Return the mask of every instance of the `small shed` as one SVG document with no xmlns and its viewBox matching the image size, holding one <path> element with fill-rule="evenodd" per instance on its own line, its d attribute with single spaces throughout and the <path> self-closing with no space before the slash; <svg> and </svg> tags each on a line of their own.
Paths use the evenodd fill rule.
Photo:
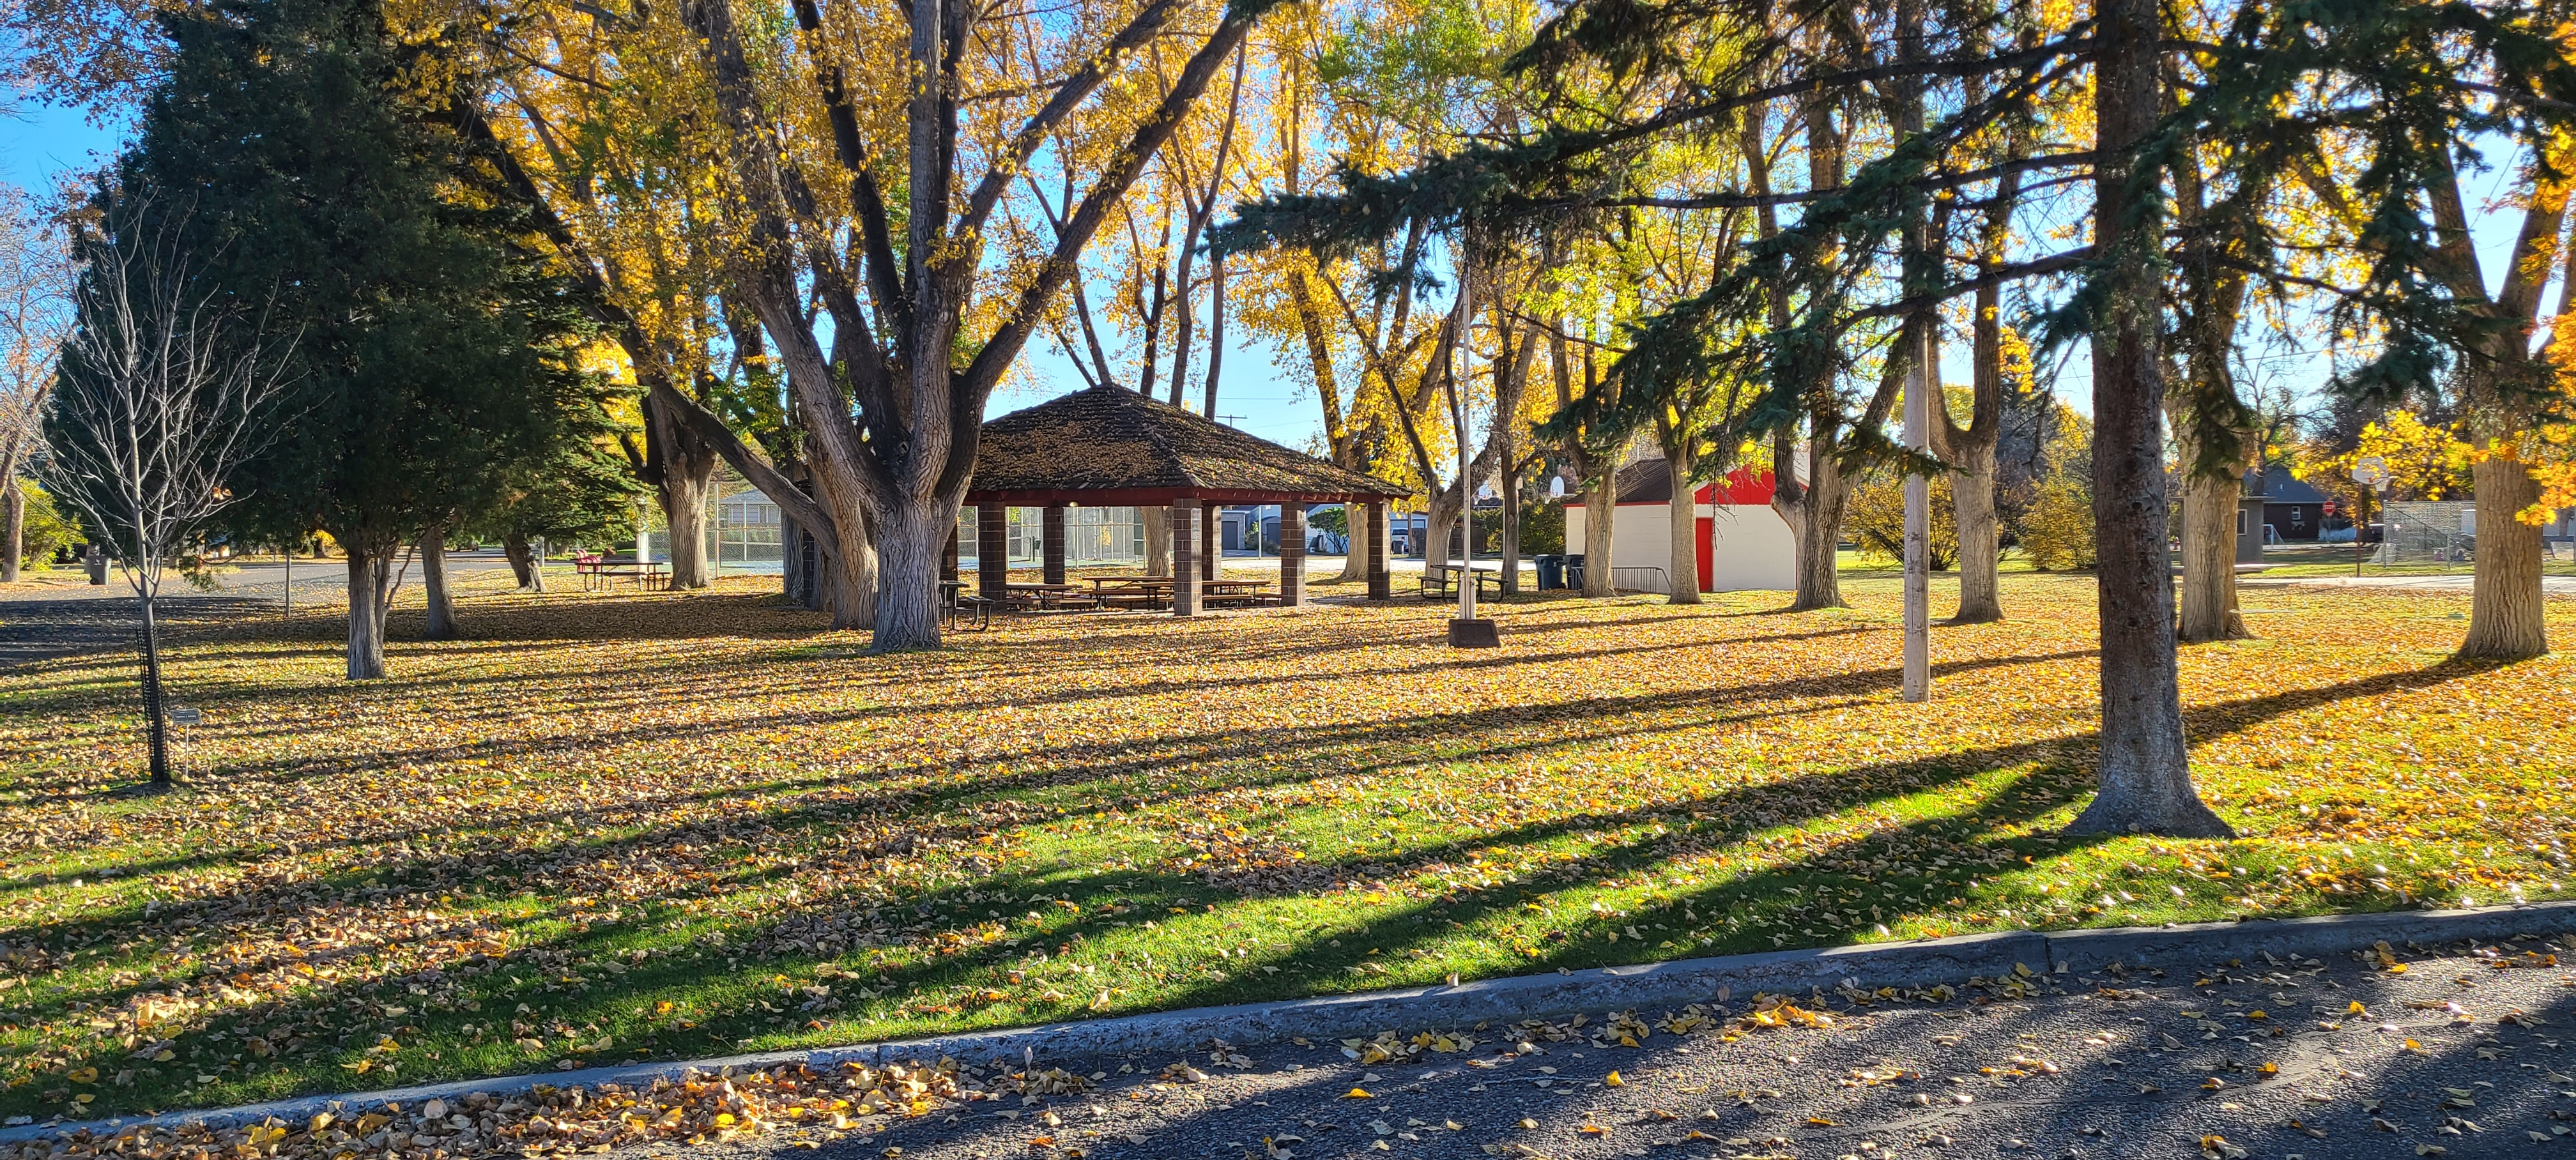
<svg viewBox="0 0 2576 1160">
<path fill-rule="evenodd" d="M 1696 511 L 1698 591 L 1794 590 L 1795 586 L 1795 537 L 1785 520 L 1772 508 L 1773 476 L 1768 470 L 1741 468 L 1699 486 L 1692 497 Z M 1670 591 L 1672 493 L 1669 468 L 1662 458 L 1632 462 L 1617 473 L 1611 564 L 1614 569 L 1633 569 L 1631 586 L 1646 590 Z M 1566 545 L 1573 552 L 1583 545 L 1589 512 L 1578 498 L 1566 505 Z"/>
<path fill-rule="evenodd" d="M 1387 502 L 1410 494 L 1406 489 L 1257 437 L 1119 386 L 1094 386 L 984 423 L 965 502 L 977 508 L 978 591 L 999 600 L 1007 586 L 1008 507 L 1040 507 L 1045 514 L 1042 567 L 1047 583 L 1064 582 L 1064 513 L 1071 505 L 1165 507 L 1171 515 L 1173 578 L 1172 612 L 1192 616 L 1199 609 L 1199 582 L 1217 578 L 1220 528 L 1212 510 L 1223 505 L 1279 504 L 1280 603 L 1302 604 L 1306 505 L 1337 502 L 1366 505 L 1373 534 L 1362 545 L 1369 598 L 1388 599 L 1392 594 L 1385 520 Z"/>
</svg>

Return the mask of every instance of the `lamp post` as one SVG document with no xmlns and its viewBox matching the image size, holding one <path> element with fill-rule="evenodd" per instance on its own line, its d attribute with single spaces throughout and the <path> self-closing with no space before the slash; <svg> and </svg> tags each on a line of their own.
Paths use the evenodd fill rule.
<svg viewBox="0 0 2576 1160">
<path fill-rule="evenodd" d="M 1928 553 L 1929 507 L 1928 480 L 1918 469 L 1910 469 L 1904 479 L 1903 578 L 1903 649 L 1902 698 L 1909 703 L 1929 700 L 1928 595 Z M 1919 455 L 1928 450 L 1931 400 L 1937 388 L 1937 369 L 1927 366 L 1929 323 L 1913 336 L 1912 364 L 1904 387 L 1903 440 L 1907 450 Z"/>
</svg>

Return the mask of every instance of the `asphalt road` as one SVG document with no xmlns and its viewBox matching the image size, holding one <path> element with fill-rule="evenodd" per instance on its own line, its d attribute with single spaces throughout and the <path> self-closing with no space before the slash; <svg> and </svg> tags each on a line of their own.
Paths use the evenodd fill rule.
<svg viewBox="0 0 2576 1160">
<path fill-rule="evenodd" d="M 1101 1157 L 1250 1158 L 1714 1157 L 1870 1160 L 1883 1156 L 1976 1158 L 2217 1157 L 2576 1157 L 2576 967 L 2575 946 L 2526 942 L 2483 956 L 2421 959 L 2395 974 L 2350 961 L 2253 963 L 2194 972 L 2046 976 L 2026 997 L 1973 988 L 1948 1001 L 1886 1000 L 1865 1008 L 1831 998 L 1829 1027 L 1742 1030 L 1748 996 L 1725 1004 L 1735 1034 L 1655 1032 L 1634 1049 L 1592 1037 L 1607 1025 L 1599 1014 L 1561 1041 L 1484 1029 L 1472 1050 L 1364 1065 L 1346 1058 L 1342 1043 L 1248 1049 L 1240 1068 L 1193 1056 L 1035 1061 L 1095 1079 L 1079 1094 L 967 1101 L 910 1121 L 868 1116 L 853 1133 L 815 1129 L 687 1150 L 745 1160 L 816 1149 L 823 1158 Z M 1170 1079 L 1165 1068 L 1186 1061 L 1204 1081 Z M 672 1151 L 656 1146 L 626 1150 L 628 1160 Z"/>
</svg>

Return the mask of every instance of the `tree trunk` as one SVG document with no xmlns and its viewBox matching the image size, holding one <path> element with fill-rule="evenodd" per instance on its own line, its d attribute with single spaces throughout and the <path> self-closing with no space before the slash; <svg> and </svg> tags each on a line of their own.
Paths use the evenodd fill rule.
<svg viewBox="0 0 2576 1160">
<path fill-rule="evenodd" d="M 23 558 L 25 498 L 22 485 L 13 473 L 6 481 L 5 488 L 0 488 L 0 583 L 15 583 L 20 579 Z"/>
<path fill-rule="evenodd" d="M 2156 126 L 2162 110 L 2159 8 L 2155 0 L 2101 0 L 2096 9 L 2097 145 L 2095 235 L 2107 272 L 2091 325 L 2095 423 L 2094 472 L 2100 659 L 2099 794 L 2070 827 L 2076 833 L 2147 832 L 2186 837 L 2232 837 L 2232 829 L 2200 801 L 2191 782 L 2180 706 L 2164 480 L 2161 288 L 2152 262 L 2163 226 L 2156 216 L 2133 207 L 2154 202 L 2154 172 L 2137 173 L 2132 150 Z"/>
<path fill-rule="evenodd" d="M 504 554 L 512 569 L 518 589 L 523 592 L 543 592 L 541 563 L 535 559 L 533 547 L 527 537 L 514 533 L 504 538 Z"/>
<path fill-rule="evenodd" d="M 1691 605 L 1702 603 L 1698 580 L 1697 517 L 1691 466 L 1685 449 L 1681 455 L 1668 445 L 1666 463 L 1672 498 L 1668 506 L 1671 545 L 1668 557 L 1669 603 Z"/>
<path fill-rule="evenodd" d="M 1848 498 L 1848 486 L 1832 453 L 1830 438 L 1811 435 L 1807 448 L 1808 478 L 1803 495 L 1795 502 L 1796 586 L 1791 611 L 1846 607 L 1838 582 L 1838 552 L 1840 527 Z M 1832 428 L 1828 423 L 1824 433 L 1829 436 Z"/>
<path fill-rule="evenodd" d="M 2238 607 L 2235 562 L 2236 532 L 2241 482 L 2233 473 L 2220 478 L 2192 471 L 2185 476 L 2183 485 L 2181 553 L 2182 585 L 2178 634 L 2181 641 L 2197 643 L 2250 637 Z"/>
<path fill-rule="evenodd" d="M 671 589 L 701 589 L 711 586 L 713 572 L 706 547 L 709 498 L 715 473 L 722 459 L 717 448 L 663 408 L 655 406 L 649 419 L 654 425 L 659 474 L 656 498 L 665 517 L 670 544 L 667 551 Z"/>
<path fill-rule="evenodd" d="M 148 728 L 150 785 L 156 789 L 167 789 L 174 783 L 169 754 L 168 725 L 159 652 L 156 600 L 149 590 L 139 593 L 143 663 L 143 699 Z"/>
<path fill-rule="evenodd" d="M 1450 562 L 1453 533 L 1461 514 L 1461 505 L 1451 489 L 1444 489 L 1431 495 L 1427 508 L 1423 541 L 1419 548 L 1426 570 L 1432 567 L 1446 567 Z"/>
<path fill-rule="evenodd" d="M 422 533 L 419 546 L 423 569 L 423 581 L 427 607 L 427 619 L 424 640 L 451 640 L 456 638 L 457 630 L 444 553 L 444 527 L 433 525 Z"/>
<path fill-rule="evenodd" d="M 944 502 L 935 497 L 910 498 L 882 513 L 872 544 L 861 544 L 869 557 L 863 568 L 844 569 L 844 584 L 857 590 L 862 583 L 874 586 L 872 652 L 886 652 L 939 647 L 938 574 L 946 540 L 956 525 L 962 504 L 952 500 Z M 855 511 L 844 522 L 855 527 L 864 526 Z M 886 581 L 878 582 L 873 574 L 881 568 Z"/>
<path fill-rule="evenodd" d="M 1615 593 L 1612 583 L 1612 558 L 1615 524 L 1616 479 L 1622 455 L 1614 452 L 1594 457 L 1595 474 L 1584 481 L 1583 498 L 1587 515 L 1583 547 L 1585 556 L 1583 594 L 1592 598 L 1608 597 Z"/>
<path fill-rule="evenodd" d="M 1503 595 L 1518 595 L 1520 591 L 1520 547 L 1518 543 L 1521 508 L 1521 475 L 1515 447 L 1507 441 L 1502 453 L 1501 519 L 1499 560 L 1501 569 L 1498 592 Z"/>
<path fill-rule="evenodd" d="M 2542 580 L 2542 538 L 2539 526 L 2523 523 L 2514 516 L 2539 501 L 2539 485 L 2523 463 L 2498 455 L 2475 464 L 2472 469 L 2478 524 L 2475 551 L 2471 624 L 2458 655 L 2469 658 L 2517 660 L 2543 655 L 2547 651 Z"/>
<path fill-rule="evenodd" d="M 1369 510 L 1366 504 L 1346 501 L 1343 505 L 1345 520 L 1345 546 L 1343 570 L 1333 582 L 1364 582 L 1367 578 L 1364 546 L 1367 542 Z"/>
<path fill-rule="evenodd" d="M 1987 437 L 1963 440 L 1954 446 L 1952 496 L 1958 544 L 1960 588 L 1959 604 L 1951 623 L 1961 624 L 1998 622 L 2004 619 L 1999 600 L 2000 531 L 1995 502 L 1996 440 L 1991 437 L 1995 426 L 1989 423 Z"/>
<path fill-rule="evenodd" d="M 344 539 L 348 596 L 347 677 L 352 680 L 381 679 L 384 675 L 384 608 L 389 598 L 390 562 L 388 550 L 372 550 L 353 540 Z"/>
<path fill-rule="evenodd" d="M 1146 549 L 1145 571 L 1147 575 L 1165 577 L 1172 576 L 1172 564 L 1170 514 L 1168 507 L 1156 505 L 1138 509 L 1143 524 Z"/>
</svg>

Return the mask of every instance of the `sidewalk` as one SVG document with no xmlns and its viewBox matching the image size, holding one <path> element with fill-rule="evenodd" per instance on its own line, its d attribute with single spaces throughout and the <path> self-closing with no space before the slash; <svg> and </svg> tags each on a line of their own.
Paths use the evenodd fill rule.
<svg viewBox="0 0 2576 1160">
<path fill-rule="evenodd" d="M 2576 1022 L 2576 969 L 2524 951 L 2565 954 L 2569 948 L 2527 941 L 2477 956 L 2419 959 L 2395 974 L 2341 957 L 2129 975 L 2049 975 L 1972 988 L 1945 999 L 1832 996 L 1800 1002 L 1824 1017 L 1815 1027 L 1782 1010 L 1779 1029 L 1756 1029 L 1748 996 L 1733 996 L 1713 1026 L 1681 1035 L 1602 1017 L 1533 1027 L 1454 1028 L 1475 1042 L 1458 1052 L 1409 1047 L 1422 1028 L 1394 1027 L 1399 1055 L 1363 1065 L 1339 1042 L 1172 1056 L 1037 1060 L 1085 1083 L 1083 1092 L 955 1104 L 910 1121 L 868 1116 L 852 1132 L 795 1129 L 691 1152 L 763 1160 L 818 1147 L 823 1157 L 1307 1157 L 1758 1157 L 1839 1160 L 1893 1156 L 2030 1158 L 2199 1157 L 2206 1137 L 2224 1138 L 2209 1155 L 2271 1157 L 2549 1156 L 2576 1148 L 2576 1060 L 2564 1038 Z M 621 1149 L 630 1158 L 668 1153 L 658 1145 Z"/>
<path fill-rule="evenodd" d="M 2240 587 L 2280 588 L 2284 587 L 2383 588 L 2430 591 L 2452 591 L 2467 593 L 2473 589 L 2473 576 L 2466 572 L 2457 574 L 2417 575 L 2271 577 L 2255 575 L 2241 575 L 2238 581 Z M 2576 596 L 2576 576 L 2556 575 L 2541 578 L 2544 595 Z"/>
</svg>

